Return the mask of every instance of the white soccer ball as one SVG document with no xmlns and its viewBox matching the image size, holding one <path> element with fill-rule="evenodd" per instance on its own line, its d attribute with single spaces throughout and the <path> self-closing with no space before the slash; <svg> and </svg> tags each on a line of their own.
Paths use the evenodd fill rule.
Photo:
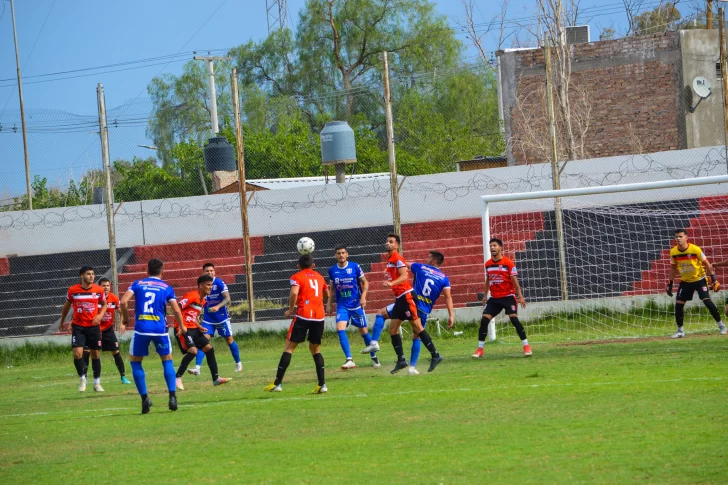
<svg viewBox="0 0 728 485">
<path fill-rule="evenodd" d="M 297 249 L 299 253 L 303 255 L 310 254 L 314 251 L 315 247 L 315 243 L 311 238 L 307 237 L 302 237 L 297 243 Z"/>
</svg>

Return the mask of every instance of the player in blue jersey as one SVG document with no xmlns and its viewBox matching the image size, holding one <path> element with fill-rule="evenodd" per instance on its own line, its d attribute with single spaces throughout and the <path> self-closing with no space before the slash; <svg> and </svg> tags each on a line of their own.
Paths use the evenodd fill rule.
<svg viewBox="0 0 728 485">
<path fill-rule="evenodd" d="M 131 299 L 135 298 L 135 321 L 134 332 L 130 344 L 130 358 L 134 382 L 142 399 L 142 414 L 148 413 L 152 404 L 147 393 L 145 374 L 142 364 L 143 358 L 148 355 L 148 345 L 152 342 L 161 359 L 166 383 L 169 393 L 169 410 L 177 411 L 176 386 L 176 375 L 172 357 L 172 349 L 166 321 L 166 305 L 171 307 L 175 317 L 180 324 L 179 328 L 180 334 L 185 334 L 187 330 L 172 287 L 161 279 L 163 268 L 163 262 L 157 259 L 150 259 L 148 263 L 148 277 L 134 282 L 120 300 L 121 319 L 124 327 L 129 323 L 128 304 Z"/>
<path fill-rule="evenodd" d="M 435 303 L 441 294 L 444 294 L 448 311 L 448 328 L 452 328 L 454 324 L 454 310 L 449 279 L 439 268 L 445 260 L 443 254 L 437 251 L 430 251 L 425 263 L 406 263 L 413 274 L 413 286 L 417 311 L 424 327 Z M 391 310 L 395 304 L 391 304 L 377 313 L 373 331 L 371 344 L 364 349 L 362 353 L 379 350 L 378 340 L 387 319 L 391 318 Z M 416 366 L 421 347 L 421 341 L 417 336 L 413 336 L 410 363 L 408 370 L 409 375 L 419 375 Z"/>
<path fill-rule="evenodd" d="M 202 318 L 202 326 L 205 330 L 205 337 L 211 339 L 217 331 L 219 336 L 224 337 L 229 347 L 234 360 L 236 364 L 235 372 L 241 372 L 243 369 L 238 346 L 233 337 L 227 306 L 231 301 L 227 285 L 221 279 L 216 277 L 215 266 L 211 261 L 203 265 L 203 273 L 214 278 L 212 292 L 206 297 L 206 301 Z M 197 352 L 196 365 L 194 369 L 187 370 L 191 374 L 199 376 L 202 362 L 205 356 L 204 352 Z"/>
<path fill-rule="evenodd" d="M 363 271 L 357 263 L 348 261 L 349 252 L 345 246 L 339 246 L 334 249 L 337 263 L 328 270 L 329 287 L 334 289 L 336 302 L 336 327 L 340 343 L 347 361 L 340 367 L 345 370 L 355 368 L 346 331 L 346 327 L 350 324 L 358 328 L 366 346 L 372 342 L 368 333 L 366 317 L 364 311 L 368 289 L 368 284 Z M 371 352 L 371 358 L 374 367 L 382 367 L 375 352 Z M 330 297 L 327 302 L 326 309 L 327 314 L 332 315 L 331 307 L 334 297 Z"/>
</svg>

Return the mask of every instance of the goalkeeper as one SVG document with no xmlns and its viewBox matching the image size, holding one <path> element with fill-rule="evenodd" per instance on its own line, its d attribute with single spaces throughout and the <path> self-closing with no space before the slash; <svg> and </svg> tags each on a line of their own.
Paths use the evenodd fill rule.
<svg viewBox="0 0 728 485">
<path fill-rule="evenodd" d="M 685 336 L 683 327 L 684 317 L 684 307 L 686 302 L 692 300 L 694 294 L 697 290 L 698 295 L 717 323 L 721 334 L 728 333 L 717 308 L 710 298 L 709 287 L 716 291 L 720 288 L 720 284 L 715 277 L 713 267 L 707 259 L 703 252 L 698 246 L 689 243 L 687 230 L 679 229 L 674 232 L 676 246 L 671 249 L 670 254 L 671 266 L 666 291 L 669 296 L 673 296 L 673 280 L 676 275 L 680 274 L 680 284 L 677 292 L 675 308 L 675 317 L 677 325 L 677 331 L 671 338 L 681 338 Z M 706 277 L 706 267 L 710 276 Z"/>
</svg>

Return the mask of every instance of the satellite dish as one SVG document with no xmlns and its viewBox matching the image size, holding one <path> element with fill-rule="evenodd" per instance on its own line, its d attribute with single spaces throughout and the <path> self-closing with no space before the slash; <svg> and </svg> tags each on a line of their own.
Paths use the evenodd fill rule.
<svg viewBox="0 0 728 485">
<path fill-rule="evenodd" d="M 692 89 L 699 97 L 703 99 L 708 98 L 711 94 L 711 84 L 709 80 L 701 76 L 697 76 L 694 80 L 692 84 Z"/>
</svg>

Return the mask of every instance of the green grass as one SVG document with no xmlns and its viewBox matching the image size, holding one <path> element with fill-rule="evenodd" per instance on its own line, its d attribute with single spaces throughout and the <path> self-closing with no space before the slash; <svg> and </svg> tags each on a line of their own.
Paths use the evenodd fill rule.
<svg viewBox="0 0 728 485">
<path fill-rule="evenodd" d="M 426 351 L 419 365 L 423 376 L 389 375 L 393 355 L 389 344 L 382 348 L 383 369 L 372 369 L 366 356 L 357 356 L 358 369 L 346 372 L 337 369 L 344 359 L 334 337 L 328 336 L 324 343 L 329 393 L 318 397 L 309 394 L 315 385 L 313 362 L 306 348 L 297 349 L 280 394 L 267 394 L 261 390 L 273 377 L 283 343 L 280 333 L 239 338 L 245 371 L 234 375 L 231 358 L 222 339 L 214 339 L 223 376 L 235 377 L 228 386 L 212 387 L 206 367 L 202 377 L 185 376 L 186 391 L 179 393 L 180 410 L 169 413 L 159 360 L 155 357 L 144 362 L 154 407 L 149 415 L 140 416 L 140 401 L 133 386 L 121 386 L 110 356 L 103 356 L 104 394 L 79 393 L 69 350 L 28 347 L 0 353 L 0 361 L 11 362 L 0 371 L 0 465 L 3 483 L 414 483 L 452 484 L 495 483 L 726 483 L 728 474 L 726 403 L 728 378 L 725 374 L 728 339 L 714 332 L 676 340 L 666 339 L 572 346 L 532 337 L 533 358 L 525 359 L 517 343 L 488 343 L 484 360 L 470 359 L 476 341 L 472 324 L 461 337 L 443 336 L 437 341 L 446 359 L 433 374 L 426 374 Z M 362 341 L 352 334 L 352 349 L 359 349 Z"/>
</svg>

